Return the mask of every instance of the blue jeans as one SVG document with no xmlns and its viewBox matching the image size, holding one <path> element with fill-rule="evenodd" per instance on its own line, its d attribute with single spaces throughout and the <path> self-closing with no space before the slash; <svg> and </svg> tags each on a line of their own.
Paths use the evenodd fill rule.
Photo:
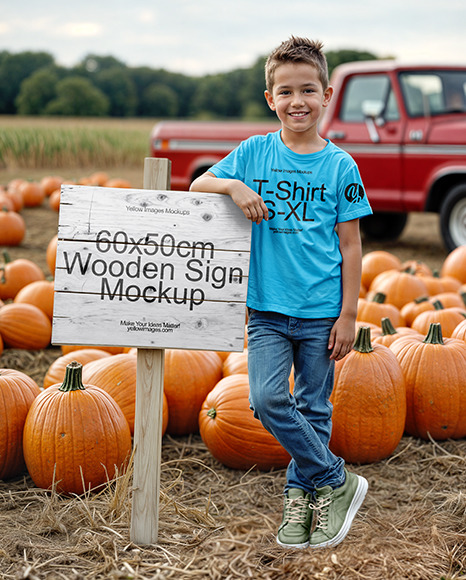
<svg viewBox="0 0 466 580">
<path fill-rule="evenodd" d="M 316 488 L 326 485 L 338 487 L 344 483 L 343 460 L 332 453 L 328 448 L 331 432 L 332 405 L 329 400 L 334 380 L 334 361 L 329 359 L 328 338 L 336 318 L 310 319 L 296 318 L 273 312 L 264 312 L 250 309 L 248 325 L 248 367 L 250 386 L 250 403 L 255 416 L 289 453 L 292 458 L 287 469 L 286 491 L 290 488 L 299 488 L 313 494 Z M 289 379 L 293 363 L 295 381 L 293 394 L 290 393 Z"/>
</svg>

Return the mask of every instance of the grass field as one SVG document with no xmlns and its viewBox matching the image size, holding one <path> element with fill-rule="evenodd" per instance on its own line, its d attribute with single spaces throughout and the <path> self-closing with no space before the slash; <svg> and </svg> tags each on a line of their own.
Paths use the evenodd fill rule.
<svg viewBox="0 0 466 580">
<path fill-rule="evenodd" d="M 10 173 L 19 169 L 46 170 L 59 170 L 65 168 L 77 169 L 95 166 L 103 170 L 124 166 L 129 168 L 140 167 L 142 159 L 149 154 L 149 134 L 156 120 L 148 119 L 81 118 L 2 116 L 0 120 L 0 170 Z"/>
</svg>

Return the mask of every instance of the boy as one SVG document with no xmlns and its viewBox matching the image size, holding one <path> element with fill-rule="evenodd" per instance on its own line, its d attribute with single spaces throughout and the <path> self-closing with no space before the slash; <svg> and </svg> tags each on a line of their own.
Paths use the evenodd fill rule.
<svg viewBox="0 0 466 580">
<path fill-rule="evenodd" d="M 281 122 L 281 131 L 249 138 L 192 184 L 191 190 L 229 194 L 253 225 L 247 305 L 249 313 L 248 330 L 248 363 L 251 407 L 254 414 L 293 457 L 287 469 L 283 518 L 276 538 L 280 545 L 297 548 L 335 546 L 344 539 L 367 491 L 367 480 L 346 470 L 343 459 L 335 456 L 329 449 L 332 407 L 328 400 L 333 386 L 335 360 L 341 359 L 352 349 L 361 274 L 361 245 L 359 233 L 359 218 L 371 213 L 358 170 L 352 158 L 318 133 L 318 119 L 331 98 L 333 89 L 328 84 L 327 66 L 321 43 L 302 38 L 291 37 L 271 53 L 266 64 L 266 101 Z M 293 363 L 295 374 L 294 392 L 290 395 L 288 378 Z"/>
</svg>

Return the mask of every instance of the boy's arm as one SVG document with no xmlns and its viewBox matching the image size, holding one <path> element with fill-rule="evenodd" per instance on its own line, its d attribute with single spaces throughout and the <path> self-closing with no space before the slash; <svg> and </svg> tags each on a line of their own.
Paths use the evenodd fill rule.
<svg viewBox="0 0 466 580">
<path fill-rule="evenodd" d="M 342 257 L 342 306 L 340 315 L 331 331 L 328 348 L 333 350 L 329 358 L 337 360 L 341 359 L 352 350 L 355 337 L 355 327 L 361 278 L 361 267 L 362 253 L 359 229 L 359 220 L 355 219 L 345 222 L 338 223 L 338 232 Z"/>
<path fill-rule="evenodd" d="M 259 195 L 241 181 L 236 179 L 231 179 L 217 178 L 212 172 L 206 172 L 193 181 L 190 187 L 190 191 L 227 194 L 231 197 L 234 202 L 243 212 L 245 216 L 253 222 L 260 223 L 263 219 L 268 220 L 268 209 L 261 196 Z"/>
</svg>

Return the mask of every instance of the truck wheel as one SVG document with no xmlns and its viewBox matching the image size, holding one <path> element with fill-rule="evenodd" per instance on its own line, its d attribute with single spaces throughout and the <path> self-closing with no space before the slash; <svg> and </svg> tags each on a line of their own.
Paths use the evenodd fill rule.
<svg viewBox="0 0 466 580">
<path fill-rule="evenodd" d="M 360 226 L 362 231 L 368 239 L 376 241 L 388 241 L 397 239 L 403 231 L 406 225 L 408 217 L 406 213 L 392 212 L 374 212 L 374 214 L 363 218 L 360 221 Z"/>
<path fill-rule="evenodd" d="M 466 183 L 462 183 L 454 187 L 448 192 L 444 201 L 440 209 L 440 227 L 444 245 L 449 252 L 461 245 L 466 245 Z"/>
</svg>

